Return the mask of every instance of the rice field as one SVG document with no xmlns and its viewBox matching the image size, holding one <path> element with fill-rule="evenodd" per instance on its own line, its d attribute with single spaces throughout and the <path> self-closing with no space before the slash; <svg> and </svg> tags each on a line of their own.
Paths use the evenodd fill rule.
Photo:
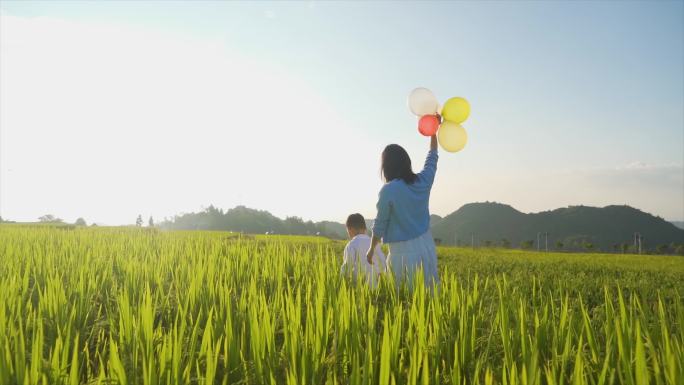
<svg viewBox="0 0 684 385">
<path fill-rule="evenodd" d="M 469 384 L 684 384 L 684 257 L 583 254 L 551 254 L 492 249 L 439 248 L 441 285 L 436 291 L 425 290 L 417 276 L 414 291 L 385 278 L 375 290 L 340 274 L 342 243 L 319 238 L 264 236 L 251 237 L 219 232 L 168 232 L 129 228 L 70 228 L 0 225 L 0 384 Z"/>
</svg>

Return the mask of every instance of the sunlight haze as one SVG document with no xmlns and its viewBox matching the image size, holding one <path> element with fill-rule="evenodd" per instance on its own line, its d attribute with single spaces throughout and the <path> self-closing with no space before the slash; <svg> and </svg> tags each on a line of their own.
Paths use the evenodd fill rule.
<svg viewBox="0 0 684 385">
<path fill-rule="evenodd" d="M 211 205 L 227 209 L 240 204 L 279 215 L 341 222 L 354 211 L 373 219 L 380 181 L 380 152 L 389 142 L 403 145 L 411 156 L 415 172 L 423 165 L 429 140 L 416 132 L 417 120 L 406 107 L 406 97 L 414 87 L 429 87 L 442 102 L 453 96 L 467 97 L 473 109 L 465 125 L 470 139 L 463 152 L 452 154 L 441 151 L 430 211 L 443 216 L 472 201 L 499 201 L 527 213 L 580 204 L 598 206 L 624 203 L 669 220 L 684 220 L 684 103 L 682 2 L 515 2 L 515 6 L 501 2 L 364 3 L 272 2 L 1 2 L 0 9 L 0 217 L 18 221 L 32 221 L 48 213 L 72 222 L 82 216 L 90 223 L 131 224 L 138 214 L 158 220 Z"/>
</svg>

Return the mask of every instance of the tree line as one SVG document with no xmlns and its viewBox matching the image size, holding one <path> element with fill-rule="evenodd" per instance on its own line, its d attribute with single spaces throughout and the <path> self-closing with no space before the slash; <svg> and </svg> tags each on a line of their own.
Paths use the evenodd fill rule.
<svg viewBox="0 0 684 385">
<path fill-rule="evenodd" d="M 238 206 L 227 211 L 211 205 L 199 212 L 177 215 L 172 218 L 166 219 L 159 224 L 160 228 L 184 230 L 218 230 L 260 234 L 315 235 L 324 236 L 335 239 L 340 239 L 346 236 L 344 224 L 326 221 L 319 222 L 305 221 L 300 217 L 292 216 L 281 219 L 266 211 L 251 209 L 244 206 Z"/>
</svg>

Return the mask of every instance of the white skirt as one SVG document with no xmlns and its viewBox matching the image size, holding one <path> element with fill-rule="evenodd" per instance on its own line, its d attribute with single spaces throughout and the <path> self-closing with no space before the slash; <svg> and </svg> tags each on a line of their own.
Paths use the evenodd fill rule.
<svg viewBox="0 0 684 385">
<path fill-rule="evenodd" d="M 422 266 L 423 270 L 424 282 L 426 286 L 437 285 L 439 284 L 436 247 L 430 229 L 427 232 L 420 236 L 410 240 L 397 242 L 392 242 L 388 243 L 389 249 L 389 254 L 387 261 L 398 285 L 406 274 L 409 278 L 409 283 L 412 282 L 414 274 Z"/>
</svg>

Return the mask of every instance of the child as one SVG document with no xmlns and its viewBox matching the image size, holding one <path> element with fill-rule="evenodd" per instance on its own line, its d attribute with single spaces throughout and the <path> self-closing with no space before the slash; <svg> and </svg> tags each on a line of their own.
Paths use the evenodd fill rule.
<svg viewBox="0 0 684 385">
<path fill-rule="evenodd" d="M 379 245 L 376 245 L 373 264 L 369 263 L 366 258 L 366 254 L 370 247 L 371 243 L 371 238 L 365 233 L 367 232 L 365 220 L 362 214 L 350 214 L 346 222 L 347 231 L 350 239 L 344 250 L 344 260 L 342 266 L 342 272 L 350 271 L 355 279 L 360 274 L 365 276 L 372 288 L 377 284 L 378 276 L 386 270 L 386 266 L 385 257 Z"/>
</svg>

